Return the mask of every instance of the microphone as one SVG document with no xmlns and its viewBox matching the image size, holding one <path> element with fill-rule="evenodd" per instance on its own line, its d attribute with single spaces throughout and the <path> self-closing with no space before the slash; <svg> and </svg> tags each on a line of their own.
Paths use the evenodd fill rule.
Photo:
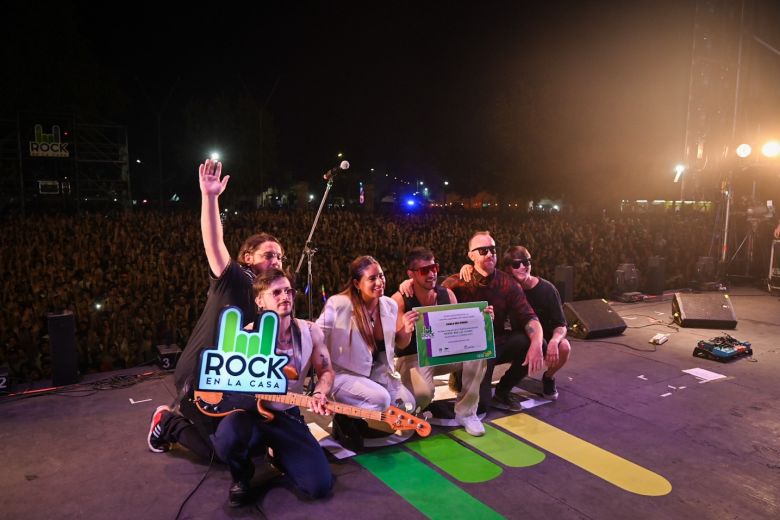
<svg viewBox="0 0 780 520">
<path fill-rule="evenodd" d="M 348 161 L 344 160 L 339 165 L 332 168 L 326 172 L 323 176 L 323 180 L 329 181 L 339 173 L 342 171 L 349 169 L 350 165 Z"/>
</svg>

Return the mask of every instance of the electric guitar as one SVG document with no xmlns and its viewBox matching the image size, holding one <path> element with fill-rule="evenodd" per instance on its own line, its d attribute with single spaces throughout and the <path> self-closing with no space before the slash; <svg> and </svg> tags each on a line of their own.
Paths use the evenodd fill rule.
<svg viewBox="0 0 780 520">
<path fill-rule="evenodd" d="M 279 395 L 269 394 L 259 394 L 229 393 L 206 391 L 194 391 L 194 403 L 201 412 L 212 417 L 223 417 L 234 412 L 256 410 L 267 421 L 273 420 L 274 414 L 262 406 L 264 401 L 290 404 L 310 409 L 313 397 L 295 393 L 291 393 Z M 413 430 L 422 437 L 428 436 L 432 429 L 428 422 L 393 406 L 382 412 L 371 410 L 332 401 L 327 401 L 325 406 L 330 412 L 366 419 L 370 419 L 385 423 L 395 430 Z"/>
</svg>

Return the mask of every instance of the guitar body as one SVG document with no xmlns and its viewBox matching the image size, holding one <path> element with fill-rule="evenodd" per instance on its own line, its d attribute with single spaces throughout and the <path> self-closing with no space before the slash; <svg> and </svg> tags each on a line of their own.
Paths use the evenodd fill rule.
<svg viewBox="0 0 780 520">
<path fill-rule="evenodd" d="M 252 394 L 215 392 L 207 391 L 195 391 L 194 396 L 194 403 L 201 413 L 213 417 L 223 417 L 235 412 L 255 410 L 258 402 L 256 396 Z M 271 420 L 274 415 L 264 409 L 259 413 L 267 420 Z"/>
</svg>

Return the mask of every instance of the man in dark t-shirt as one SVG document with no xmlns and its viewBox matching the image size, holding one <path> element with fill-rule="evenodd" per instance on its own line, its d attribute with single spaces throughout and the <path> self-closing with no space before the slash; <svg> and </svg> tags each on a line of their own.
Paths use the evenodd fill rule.
<svg viewBox="0 0 780 520">
<path fill-rule="evenodd" d="M 566 337 L 567 325 L 561 304 L 559 293 L 553 284 L 545 279 L 531 275 L 531 254 L 524 246 L 515 246 L 508 249 L 502 258 L 502 270 L 511 276 L 522 288 L 528 301 L 536 313 L 542 326 L 547 345 L 545 360 L 547 368 L 542 377 L 543 391 L 543 396 L 552 400 L 557 399 L 558 393 L 555 382 L 554 375 L 568 360 L 571 350 L 571 345 Z"/>
<path fill-rule="evenodd" d="M 153 415 L 147 439 L 148 448 L 157 453 L 166 452 L 175 441 L 199 455 L 208 458 L 213 452 L 211 437 L 218 421 L 199 412 L 191 400 L 196 386 L 200 355 L 203 350 L 215 346 L 220 313 L 227 306 L 235 306 L 241 310 L 245 326 L 254 320 L 257 314 L 257 308 L 252 290 L 252 284 L 257 274 L 270 267 L 281 268 L 284 258 L 282 248 L 278 240 L 272 236 L 264 233 L 252 235 L 242 245 L 236 261 L 232 259 L 224 242 L 218 199 L 226 187 L 229 176 L 221 177 L 222 164 L 208 160 L 199 167 L 199 181 L 202 198 L 201 215 L 201 228 L 204 247 L 209 266 L 209 289 L 206 305 L 188 341 L 175 370 L 175 382 L 178 392 L 177 402 L 178 414 L 165 405 L 157 407 Z"/>
</svg>

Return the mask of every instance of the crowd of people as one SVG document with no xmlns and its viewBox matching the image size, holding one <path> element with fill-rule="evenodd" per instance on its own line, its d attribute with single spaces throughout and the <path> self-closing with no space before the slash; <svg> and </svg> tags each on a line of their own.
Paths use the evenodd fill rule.
<svg viewBox="0 0 780 520">
<path fill-rule="evenodd" d="M 0 268 L 4 274 L 0 296 L 0 365 L 9 365 L 13 382 L 50 378 L 51 366 L 47 322 L 47 314 L 67 310 L 74 312 L 80 371 L 86 373 L 135 366 L 157 358 L 156 345 L 184 345 L 203 307 L 209 283 L 197 212 L 145 213 L 93 214 L 8 217 L 3 221 Z M 329 209 L 323 213 L 312 242 L 318 250 L 313 259 L 313 320 L 321 313 L 325 298 L 343 289 L 348 277 L 347 266 L 358 255 L 370 255 L 382 262 L 389 294 L 407 277 L 404 256 L 413 247 L 424 244 L 434 250 L 443 274 L 456 273 L 467 260 L 464 245 L 475 230 L 490 230 L 500 251 L 513 244 L 524 244 L 535 253 L 535 273 L 552 281 L 556 265 L 572 265 L 575 273 L 574 299 L 609 297 L 613 289 L 617 265 L 632 262 L 644 273 L 651 255 L 666 257 L 666 288 L 685 287 L 693 277 L 697 258 L 707 253 L 712 234 L 712 216 L 705 213 L 650 215 L 603 215 L 530 214 L 522 212 L 431 212 L 416 214 L 368 213 Z M 224 240 L 231 254 L 236 254 L 243 238 L 261 229 L 279 238 L 288 249 L 285 265 L 295 270 L 314 215 L 312 211 L 260 210 L 252 212 L 223 212 Z M 298 280 L 297 315 L 307 317 L 305 261 Z"/>
</svg>

